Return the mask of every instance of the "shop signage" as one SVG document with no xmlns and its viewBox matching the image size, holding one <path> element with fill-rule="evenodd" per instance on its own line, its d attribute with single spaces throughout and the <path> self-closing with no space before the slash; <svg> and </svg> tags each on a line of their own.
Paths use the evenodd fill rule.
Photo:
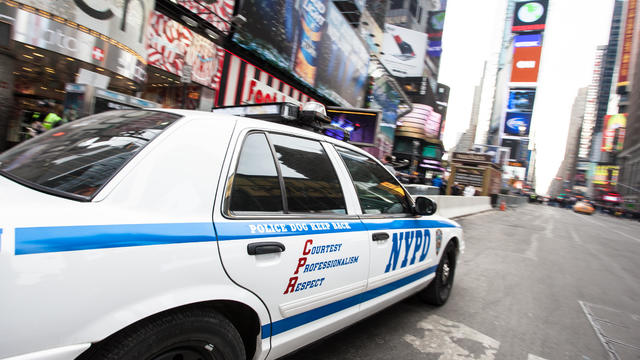
<svg viewBox="0 0 640 360">
<path fill-rule="evenodd" d="M 620 167 L 613 165 L 600 165 L 596 167 L 592 183 L 600 185 L 610 185 L 614 186 L 618 184 L 617 183 L 619 172 Z"/>
<path fill-rule="evenodd" d="M 0 4 L 0 14 L 5 15 L 5 19 L 12 19 L 14 24 L 13 39 L 17 41 L 42 48 L 105 68 L 135 81 L 142 82 L 146 79 L 145 65 L 134 53 L 124 50 L 111 42 L 108 37 L 103 37 L 96 33 L 92 34 L 70 26 L 64 21 L 59 21 L 46 16 L 42 16 L 38 14 L 4 4 Z"/>
<path fill-rule="evenodd" d="M 202 36 L 194 33 L 184 26 L 162 14 L 154 11 L 150 17 L 150 24 L 147 30 L 146 39 L 147 39 L 146 50 L 148 65 L 157 67 L 176 75 L 180 76 L 183 83 L 188 83 L 192 81 L 210 88 L 217 89 L 219 85 L 224 55 L 221 48 Z"/>
<path fill-rule="evenodd" d="M 484 174 L 484 169 L 479 168 L 467 167 L 455 167 L 455 180 L 453 181 L 463 185 L 468 186 L 470 185 L 475 187 L 482 188 L 483 184 Z"/>
<path fill-rule="evenodd" d="M 242 30 L 235 33 L 233 41 L 280 69 L 286 71 L 303 83 L 315 89 L 319 93 L 342 106 L 361 107 L 364 103 L 369 61 L 369 52 L 352 27 L 332 1 L 324 0 L 248 0 L 242 2 L 241 15 L 248 19 L 260 19 L 249 21 L 242 26 Z"/>
<path fill-rule="evenodd" d="M 144 33 L 150 13 L 153 9 L 155 0 L 60 0 L 51 1 L 30 0 L 20 0 L 19 2 L 51 14 L 50 18 L 58 21 L 56 17 L 75 23 L 77 28 L 86 28 L 95 36 L 99 38 L 106 37 L 106 41 L 114 40 L 116 46 L 136 54 L 140 60 L 144 62 Z"/>
<path fill-rule="evenodd" d="M 465 162 L 463 161 L 485 162 L 491 162 L 492 160 L 492 155 L 488 154 L 466 153 L 453 152 L 452 159 L 454 161 L 458 161 Z"/>
<path fill-rule="evenodd" d="M 261 69 L 249 63 L 237 56 L 225 51 L 224 62 L 224 69 L 216 104 L 216 106 L 222 106 L 252 104 L 256 104 L 286 101 L 301 104 L 311 101 L 316 101 L 304 93 Z"/>
</svg>

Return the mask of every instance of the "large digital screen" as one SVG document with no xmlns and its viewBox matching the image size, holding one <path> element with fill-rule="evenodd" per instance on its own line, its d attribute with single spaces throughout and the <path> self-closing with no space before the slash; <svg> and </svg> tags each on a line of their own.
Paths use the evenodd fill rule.
<svg viewBox="0 0 640 360">
<path fill-rule="evenodd" d="M 246 49 L 253 52 L 273 65 L 291 74 L 302 82 L 316 89 L 319 93 L 344 106 L 360 107 L 364 104 L 365 86 L 368 74 L 369 53 L 351 26 L 333 3 L 328 0 L 248 0 L 243 3 L 239 14 L 250 20 L 234 35 L 233 40 Z"/>
<path fill-rule="evenodd" d="M 626 125 L 627 114 L 616 114 L 614 115 L 606 115 L 602 140 L 601 150 L 608 152 L 614 150 L 622 150 Z"/>
<path fill-rule="evenodd" d="M 511 82 L 518 82 L 535 83 L 537 80 L 541 51 L 542 47 L 518 47 L 514 48 L 514 52 L 511 77 Z"/>
<path fill-rule="evenodd" d="M 504 133 L 508 135 L 522 136 L 526 136 L 529 134 L 531 119 L 532 114 L 523 112 L 507 112 L 505 119 Z"/>
<path fill-rule="evenodd" d="M 512 111 L 521 111 L 532 112 L 533 108 L 536 90 L 510 90 L 508 103 L 507 110 Z"/>
<path fill-rule="evenodd" d="M 536 0 L 534 1 L 526 1 L 516 2 L 513 22 L 512 31 L 516 33 L 534 31 L 544 31 L 547 14 L 548 4 L 548 0 Z"/>
<path fill-rule="evenodd" d="M 380 113 L 379 111 L 364 110 L 360 109 L 328 108 L 327 113 L 331 120 L 331 124 L 346 130 L 350 132 L 350 142 L 356 143 L 362 146 L 374 146 L 379 123 Z M 334 137 L 341 138 L 341 134 L 334 133 L 330 130 L 326 135 Z"/>
<path fill-rule="evenodd" d="M 423 75 L 424 57 L 427 50 L 427 34 L 389 24 L 385 24 L 383 47 L 384 54 L 381 59 L 386 68 L 396 77 L 417 77 Z"/>
</svg>

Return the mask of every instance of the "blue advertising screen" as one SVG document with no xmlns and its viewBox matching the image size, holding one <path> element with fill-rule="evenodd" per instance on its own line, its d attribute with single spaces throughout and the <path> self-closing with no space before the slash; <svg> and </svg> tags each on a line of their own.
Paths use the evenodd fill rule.
<svg viewBox="0 0 640 360">
<path fill-rule="evenodd" d="M 508 135 L 523 136 L 528 136 L 529 134 L 531 119 L 531 113 L 519 112 L 507 112 L 506 116 L 504 129 L 504 133 Z"/>
<path fill-rule="evenodd" d="M 521 111 L 532 112 L 533 108 L 536 90 L 510 90 L 507 111 Z"/>
<path fill-rule="evenodd" d="M 368 51 L 351 26 L 331 0 L 247 0 L 243 2 L 239 14 L 250 20 L 234 35 L 233 41 L 264 59 L 271 64 L 291 74 L 300 81 L 315 89 L 321 94 L 344 106 L 360 107 L 364 104 L 365 88 L 368 73 L 369 55 Z"/>
</svg>

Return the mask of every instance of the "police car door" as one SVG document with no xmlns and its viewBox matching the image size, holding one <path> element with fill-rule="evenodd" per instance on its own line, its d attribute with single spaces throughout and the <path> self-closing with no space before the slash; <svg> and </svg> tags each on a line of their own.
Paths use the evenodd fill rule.
<svg viewBox="0 0 640 360">
<path fill-rule="evenodd" d="M 240 149 L 231 161 L 230 174 L 225 189 L 222 212 L 213 215 L 222 261 L 229 276 L 239 285 L 248 289 L 260 297 L 267 307 L 271 317 L 271 324 L 262 324 L 262 339 L 268 341 L 271 336 L 272 349 L 268 357 L 273 358 L 330 333 L 341 327 L 342 321 L 357 314 L 357 303 L 353 299 L 365 289 L 369 266 L 368 237 L 357 215 L 348 215 L 357 211 L 356 195 L 350 196 L 351 202 L 345 200 L 342 189 L 346 187 L 353 193 L 353 188 L 343 167 L 334 168 L 333 163 L 341 163 L 336 153 L 321 142 L 304 138 L 260 131 L 254 131 L 241 136 L 238 142 Z"/>
<path fill-rule="evenodd" d="M 361 218 L 365 227 L 368 231 L 371 256 L 370 272 L 367 289 L 363 296 L 362 312 L 373 311 L 393 301 L 398 297 L 405 295 L 407 291 L 418 290 L 432 277 L 437 265 L 435 259 L 434 240 L 439 222 L 412 214 L 412 202 L 402 186 L 384 167 L 369 157 L 344 148 L 337 148 L 338 152 L 345 164 L 355 185 L 362 212 Z"/>
</svg>

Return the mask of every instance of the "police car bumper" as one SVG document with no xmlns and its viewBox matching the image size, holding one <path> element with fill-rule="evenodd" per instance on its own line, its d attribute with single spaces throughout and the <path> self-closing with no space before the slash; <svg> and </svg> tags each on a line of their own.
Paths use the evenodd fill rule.
<svg viewBox="0 0 640 360">
<path fill-rule="evenodd" d="M 81 354 L 90 347 L 91 344 L 87 343 L 88 344 L 79 344 L 45 350 L 6 358 L 2 358 L 1 360 L 67 360 L 75 358 Z"/>
</svg>

